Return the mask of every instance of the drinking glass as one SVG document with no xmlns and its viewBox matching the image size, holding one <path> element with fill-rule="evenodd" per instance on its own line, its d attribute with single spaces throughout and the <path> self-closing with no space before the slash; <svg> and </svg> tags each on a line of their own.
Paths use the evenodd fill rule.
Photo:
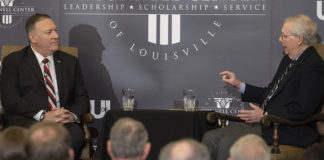
<svg viewBox="0 0 324 160">
<path fill-rule="evenodd" d="M 195 91 L 192 89 L 184 89 L 184 110 L 187 111 L 195 111 L 195 100 L 196 102 L 195 95 Z"/>
<path fill-rule="evenodd" d="M 128 88 L 126 89 L 122 89 L 122 99 L 123 107 L 124 111 L 133 111 L 134 107 L 134 99 L 135 89 Z"/>
</svg>

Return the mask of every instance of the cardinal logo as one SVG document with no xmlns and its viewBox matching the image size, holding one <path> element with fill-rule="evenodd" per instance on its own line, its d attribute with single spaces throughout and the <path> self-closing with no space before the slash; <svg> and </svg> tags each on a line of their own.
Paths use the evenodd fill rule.
<svg viewBox="0 0 324 160">
<path fill-rule="evenodd" d="M 230 108 L 230 104 L 233 100 L 233 98 L 214 98 L 214 100 L 216 103 L 217 108 Z"/>
</svg>

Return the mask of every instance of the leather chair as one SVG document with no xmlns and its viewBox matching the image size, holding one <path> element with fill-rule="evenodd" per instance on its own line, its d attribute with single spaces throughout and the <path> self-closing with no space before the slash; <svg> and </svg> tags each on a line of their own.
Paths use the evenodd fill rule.
<svg viewBox="0 0 324 160">
<path fill-rule="evenodd" d="M 80 159 L 89 160 L 93 159 L 92 158 L 93 152 L 93 148 L 91 144 L 91 133 L 88 126 L 89 123 L 93 123 L 94 121 L 94 116 L 90 113 L 86 113 L 82 115 L 82 117 L 81 122 L 83 130 L 85 134 L 86 145 L 85 148 L 83 148 Z M 1 56 L 1 60 L 6 56 L 11 53 L 22 49 L 26 46 L 10 45 L 3 45 L 2 48 Z M 78 57 L 78 49 L 75 47 L 66 47 L 60 46 L 59 48 L 60 50 L 72 55 L 76 57 Z M 0 133 L 4 128 L 4 123 L 5 125 L 4 117 L 5 111 L 3 110 L 5 109 L 0 106 L 1 110 L 0 111 Z"/>
<path fill-rule="evenodd" d="M 300 125 L 315 122 L 317 122 L 317 126 L 320 137 L 319 142 L 324 143 L 324 105 L 323 103 L 321 112 L 313 115 L 304 120 L 299 121 L 295 121 L 287 119 L 282 118 L 275 115 L 265 115 L 261 121 L 261 125 L 268 127 L 272 124 L 274 126 L 273 139 L 273 145 L 269 146 L 271 148 L 272 160 L 301 160 L 302 156 L 306 149 L 300 147 L 288 145 L 279 145 L 278 127 L 281 125 L 291 125 L 289 126 Z M 220 120 L 222 128 L 226 126 L 226 120 L 237 122 L 245 122 L 238 117 L 216 112 L 209 112 L 206 118 L 209 123 L 215 123 Z M 324 44 L 313 45 L 324 61 Z M 324 103 L 324 97 L 323 100 Z"/>
</svg>

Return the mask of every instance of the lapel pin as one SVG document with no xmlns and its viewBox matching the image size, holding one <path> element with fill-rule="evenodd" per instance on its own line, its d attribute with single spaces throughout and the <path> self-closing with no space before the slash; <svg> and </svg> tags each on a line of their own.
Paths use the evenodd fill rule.
<svg viewBox="0 0 324 160">
<path fill-rule="evenodd" d="M 57 60 L 57 63 L 62 63 L 62 61 L 61 60 Z"/>
</svg>

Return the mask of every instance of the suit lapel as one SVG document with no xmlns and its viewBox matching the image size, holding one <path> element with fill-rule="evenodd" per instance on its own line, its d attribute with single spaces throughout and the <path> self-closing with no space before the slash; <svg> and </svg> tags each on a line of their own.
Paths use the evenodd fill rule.
<svg viewBox="0 0 324 160">
<path fill-rule="evenodd" d="M 273 96 L 274 97 L 279 94 L 284 87 L 292 77 L 293 76 L 295 72 L 304 61 L 311 53 L 312 55 L 313 49 L 312 51 L 313 47 L 310 47 L 303 52 L 303 53 L 298 59 L 295 65 L 282 81 L 279 85 L 277 90 L 275 92 Z"/>
<path fill-rule="evenodd" d="M 27 50 L 27 61 L 30 66 L 30 67 L 34 72 L 36 76 L 43 85 L 45 87 L 44 77 L 43 76 L 40 66 L 34 53 L 31 48 L 32 47 L 28 47 Z"/>
<path fill-rule="evenodd" d="M 57 81 L 58 89 L 60 100 L 62 103 L 62 97 L 64 97 L 63 94 L 63 88 L 62 84 L 63 80 L 63 59 L 58 51 L 57 51 L 53 54 L 55 67 Z"/>
</svg>

